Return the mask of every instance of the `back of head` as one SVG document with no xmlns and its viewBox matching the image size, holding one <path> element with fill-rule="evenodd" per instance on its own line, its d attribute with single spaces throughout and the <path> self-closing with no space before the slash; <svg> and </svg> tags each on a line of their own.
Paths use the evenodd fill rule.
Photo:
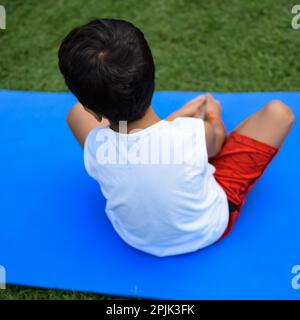
<svg viewBox="0 0 300 320">
<path fill-rule="evenodd" d="M 67 85 L 82 105 L 99 115 L 103 116 L 113 123 L 124 121 L 130 122 L 139 119 L 144 115 L 150 104 L 154 89 L 154 77 L 155 69 L 151 51 L 143 34 L 140 30 L 130 23 L 122 20 L 106 19 L 99 19 L 72 30 L 63 41 L 59 50 L 59 66 Z"/>
</svg>

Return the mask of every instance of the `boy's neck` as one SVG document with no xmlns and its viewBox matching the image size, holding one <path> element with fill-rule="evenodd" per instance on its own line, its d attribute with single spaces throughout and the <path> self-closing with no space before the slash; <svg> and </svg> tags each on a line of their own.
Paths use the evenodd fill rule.
<svg viewBox="0 0 300 320">
<path fill-rule="evenodd" d="M 151 105 L 150 105 L 145 114 L 142 118 L 131 122 L 127 123 L 127 132 L 123 132 L 125 133 L 129 133 L 133 130 L 140 129 L 145 129 L 160 121 L 161 120 L 156 114 Z M 119 132 L 119 124 L 113 124 L 110 126 L 112 130 Z"/>
</svg>

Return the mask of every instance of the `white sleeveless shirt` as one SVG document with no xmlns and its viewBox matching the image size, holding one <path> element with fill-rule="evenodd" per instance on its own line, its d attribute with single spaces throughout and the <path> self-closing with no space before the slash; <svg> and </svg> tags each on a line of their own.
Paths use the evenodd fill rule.
<svg viewBox="0 0 300 320">
<path fill-rule="evenodd" d="M 122 239 L 130 245 L 142 251 L 158 256 L 166 256 L 186 253 L 194 251 L 212 244 L 220 238 L 228 225 L 229 213 L 227 198 L 223 190 L 216 181 L 213 174 L 216 169 L 208 161 L 205 137 L 205 129 L 203 120 L 194 118 L 177 118 L 172 121 L 162 120 L 147 128 L 133 133 L 126 134 L 118 133 L 107 127 L 99 127 L 92 130 L 85 141 L 84 152 L 84 160 L 86 169 L 90 176 L 97 180 L 103 194 L 106 199 L 106 213 L 115 230 Z"/>
</svg>

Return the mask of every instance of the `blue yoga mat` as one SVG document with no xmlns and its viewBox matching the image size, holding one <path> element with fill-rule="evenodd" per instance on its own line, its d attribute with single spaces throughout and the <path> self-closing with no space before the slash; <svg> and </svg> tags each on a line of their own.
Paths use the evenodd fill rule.
<svg viewBox="0 0 300 320">
<path fill-rule="evenodd" d="M 195 253 L 165 258 L 158 258 L 138 251 L 128 246 L 117 236 L 104 213 L 105 202 L 96 183 L 86 174 L 83 164 L 82 151 L 71 135 L 65 122 L 66 115 L 75 100 L 72 95 L 65 93 L 44 93 L 0 91 L 0 140 L 1 144 L 0 227 L 0 262 L 6 269 L 8 283 L 28 286 L 86 291 L 112 295 L 169 299 L 300 299 L 300 290 L 292 289 L 292 267 L 300 262 L 299 157 L 300 126 L 297 122 L 281 151 L 251 193 L 233 232 L 222 242 Z M 255 93 L 217 94 L 216 98 L 222 102 L 226 126 L 230 130 L 246 117 L 256 111 L 271 99 L 280 99 L 292 107 L 296 115 L 300 118 L 300 93 Z M 152 103 L 160 116 L 164 117 L 198 94 L 187 92 L 156 92 Z"/>
</svg>

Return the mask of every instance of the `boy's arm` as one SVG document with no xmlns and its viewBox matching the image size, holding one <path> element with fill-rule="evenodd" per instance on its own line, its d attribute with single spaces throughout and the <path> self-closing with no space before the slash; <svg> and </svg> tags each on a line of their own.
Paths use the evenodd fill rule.
<svg viewBox="0 0 300 320">
<path fill-rule="evenodd" d="M 226 138 L 226 134 L 223 122 L 221 118 L 215 118 L 207 119 L 205 122 L 204 120 L 205 128 L 206 144 L 208 156 L 208 158 L 211 158 L 217 155 L 221 149 L 224 143 Z"/>
<path fill-rule="evenodd" d="M 81 146 L 82 148 L 84 145 L 84 143 L 90 131 L 96 127 L 107 125 L 110 123 L 105 119 L 104 119 L 100 122 L 95 119 L 95 117 L 85 110 L 82 105 L 78 102 L 72 108 L 69 112 L 67 118 L 67 123 L 74 136 Z"/>
</svg>

